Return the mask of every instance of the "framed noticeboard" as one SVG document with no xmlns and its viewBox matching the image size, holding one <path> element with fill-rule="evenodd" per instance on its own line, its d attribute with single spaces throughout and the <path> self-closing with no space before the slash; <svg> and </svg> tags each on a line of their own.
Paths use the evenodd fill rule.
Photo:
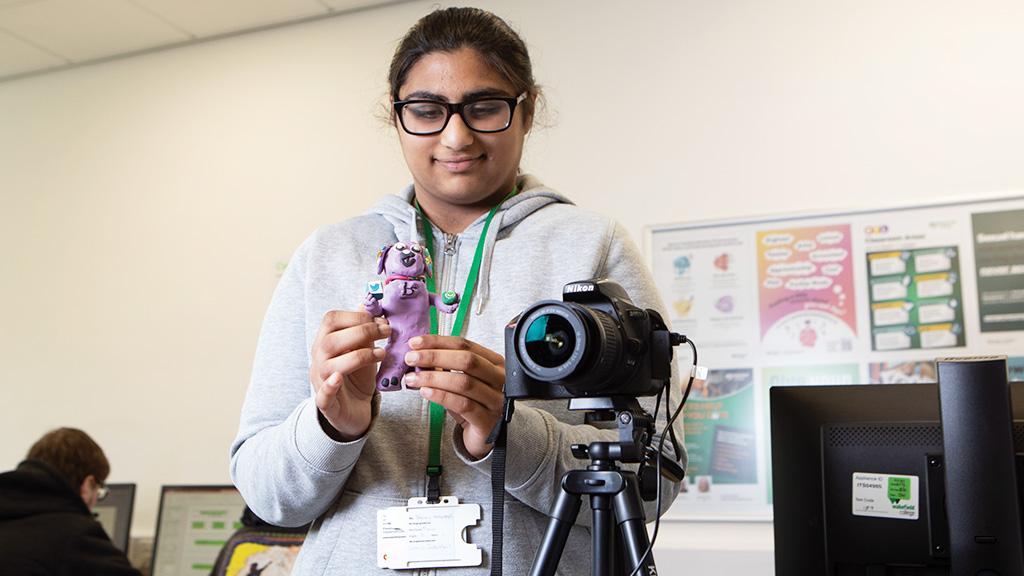
<svg viewBox="0 0 1024 576">
<path fill-rule="evenodd" d="M 701 365 L 711 369 L 705 385 L 692 391 L 684 412 L 686 444 L 691 459 L 686 483 L 667 517 L 721 519 L 770 519 L 772 506 L 767 401 L 769 387 L 779 385 L 935 382 L 935 357 L 1007 355 L 1013 380 L 1024 380 L 1024 194 L 980 200 L 864 211 L 647 227 L 644 247 L 657 284 L 669 308 L 671 329 L 693 339 Z"/>
</svg>

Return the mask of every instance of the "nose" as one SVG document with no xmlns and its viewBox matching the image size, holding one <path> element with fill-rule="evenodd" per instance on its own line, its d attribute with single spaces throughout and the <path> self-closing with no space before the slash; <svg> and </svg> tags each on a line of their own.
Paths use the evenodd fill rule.
<svg viewBox="0 0 1024 576">
<path fill-rule="evenodd" d="M 460 113 L 451 116 L 447 125 L 441 133 L 441 141 L 444 146 L 454 150 L 460 150 L 470 145 L 475 139 L 474 133 L 465 123 Z"/>
</svg>

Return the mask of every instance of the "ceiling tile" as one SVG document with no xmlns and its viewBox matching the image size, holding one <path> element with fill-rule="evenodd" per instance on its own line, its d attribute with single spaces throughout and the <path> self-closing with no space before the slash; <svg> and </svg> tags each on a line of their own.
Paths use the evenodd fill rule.
<svg viewBox="0 0 1024 576">
<path fill-rule="evenodd" d="M 0 72 L 1 78 L 64 65 L 65 61 L 34 46 L 0 30 Z"/>
<path fill-rule="evenodd" d="M 321 3 L 313 0 L 132 0 L 138 5 L 166 20 L 171 22 L 188 33 L 202 37 L 292 21 L 329 13 L 329 9 Z"/>
<path fill-rule="evenodd" d="M 0 27 L 26 40 L 73 62 L 79 62 L 189 40 L 189 35 L 125 0 L 49 0 L 9 6 L 0 11 Z"/>
<path fill-rule="evenodd" d="M 398 0 L 320 0 L 320 2 L 335 11 L 344 11 L 351 10 L 373 6 L 379 6 L 398 3 Z"/>
<path fill-rule="evenodd" d="M 0 81 L 64 68 L 142 51 L 176 46 L 210 37 L 296 22 L 356 10 L 406 2 L 411 0 L 0 0 Z"/>
</svg>

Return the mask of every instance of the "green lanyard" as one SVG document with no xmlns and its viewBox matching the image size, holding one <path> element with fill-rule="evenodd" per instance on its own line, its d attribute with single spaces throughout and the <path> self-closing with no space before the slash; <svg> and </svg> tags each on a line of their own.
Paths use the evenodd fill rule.
<svg viewBox="0 0 1024 576">
<path fill-rule="evenodd" d="M 436 503 L 440 501 L 440 489 L 439 480 L 441 473 L 440 450 L 445 410 L 441 405 L 430 402 L 430 438 L 427 469 L 428 483 L 428 503 Z M 459 296 L 459 304 L 451 334 L 456 336 L 461 335 L 464 320 L 468 309 L 471 305 L 473 292 L 479 272 L 486 236 L 491 222 L 499 206 L 517 193 L 518 188 L 514 187 L 513 191 L 489 212 L 479 239 L 463 293 Z M 434 254 L 432 226 L 414 199 L 414 204 L 424 222 L 425 245 L 429 253 Z M 438 334 L 438 323 L 437 310 L 431 306 L 430 313 L 431 334 Z M 426 285 L 430 293 L 436 293 L 436 285 L 432 274 L 427 276 Z"/>
</svg>

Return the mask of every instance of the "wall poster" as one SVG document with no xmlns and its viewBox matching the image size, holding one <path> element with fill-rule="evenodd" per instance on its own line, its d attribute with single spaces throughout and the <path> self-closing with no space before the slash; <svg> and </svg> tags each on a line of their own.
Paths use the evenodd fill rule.
<svg viewBox="0 0 1024 576">
<path fill-rule="evenodd" d="M 768 388 L 779 385 L 935 382 L 934 358 L 982 355 L 1007 355 L 1012 380 L 1024 380 L 1024 195 L 1019 193 L 977 200 L 849 212 L 647 227 L 645 242 L 647 260 L 669 309 L 671 329 L 691 338 L 710 376 L 692 392 L 682 416 L 691 465 L 681 493 L 666 518 L 729 520 L 770 520 L 772 514 Z"/>
</svg>

